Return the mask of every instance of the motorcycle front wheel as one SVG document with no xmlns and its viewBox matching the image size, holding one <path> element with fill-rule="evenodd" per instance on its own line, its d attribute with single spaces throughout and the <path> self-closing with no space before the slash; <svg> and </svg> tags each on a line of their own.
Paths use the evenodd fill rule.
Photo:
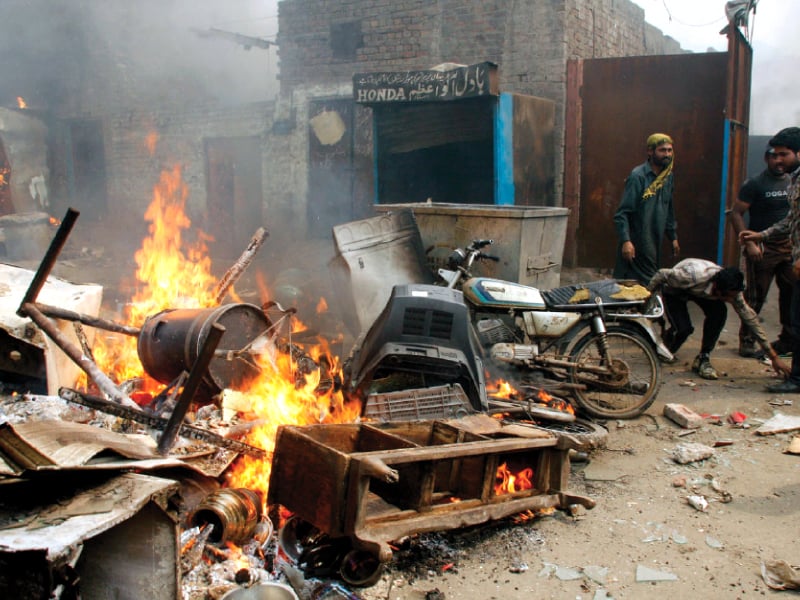
<svg viewBox="0 0 800 600">
<path fill-rule="evenodd" d="M 661 384 L 661 366 L 651 342 L 636 330 L 618 325 L 609 324 L 605 335 L 607 354 L 603 351 L 603 337 L 590 331 L 575 343 L 571 355 L 570 379 L 575 383 L 582 384 L 584 389 L 575 389 L 575 400 L 584 412 L 592 417 L 606 419 L 612 418 L 623 419 L 635 418 L 645 412 L 655 399 Z"/>
</svg>

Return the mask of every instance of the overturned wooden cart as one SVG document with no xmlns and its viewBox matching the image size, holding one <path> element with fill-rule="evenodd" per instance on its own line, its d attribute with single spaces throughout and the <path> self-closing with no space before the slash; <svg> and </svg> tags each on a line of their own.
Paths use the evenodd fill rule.
<svg viewBox="0 0 800 600">
<path fill-rule="evenodd" d="M 278 429 L 267 502 L 272 506 L 281 506 L 332 537 L 350 537 L 354 547 L 370 552 L 383 564 L 393 556 L 389 542 L 413 533 L 454 529 L 498 519 L 521 512 L 555 508 L 566 509 L 575 503 L 591 509 L 595 501 L 566 491 L 569 473 L 568 443 L 553 433 L 521 424 L 506 424 L 482 414 L 461 419 L 394 423 L 285 426 Z M 499 472 L 525 473 L 532 487 L 513 491 L 498 491 L 496 484 Z"/>
</svg>

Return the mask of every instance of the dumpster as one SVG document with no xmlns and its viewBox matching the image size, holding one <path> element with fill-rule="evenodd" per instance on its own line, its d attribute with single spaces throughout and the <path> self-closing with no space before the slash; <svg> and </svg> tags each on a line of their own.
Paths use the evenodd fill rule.
<svg viewBox="0 0 800 600">
<path fill-rule="evenodd" d="M 427 267 L 419 230 L 412 211 L 399 209 L 378 216 L 338 225 L 333 228 L 333 237 L 337 254 L 329 263 L 332 283 L 343 307 L 343 320 L 351 331 L 356 336 L 367 329 L 384 308 L 394 285 L 413 283 L 434 283 L 434 274 Z"/>
<path fill-rule="evenodd" d="M 498 263 L 487 261 L 475 266 L 475 274 L 512 281 L 544 289 L 559 287 L 569 209 L 561 207 L 550 207 L 437 203 L 376 204 L 375 208 L 380 214 L 412 209 L 431 267 L 445 266 L 444 262 L 453 248 L 467 246 L 472 239 L 493 239 L 495 244 L 486 251 L 501 258 Z"/>
</svg>

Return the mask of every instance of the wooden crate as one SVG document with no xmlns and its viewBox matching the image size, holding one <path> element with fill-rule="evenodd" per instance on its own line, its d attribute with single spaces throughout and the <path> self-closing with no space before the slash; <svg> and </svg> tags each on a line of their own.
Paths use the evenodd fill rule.
<svg viewBox="0 0 800 600">
<path fill-rule="evenodd" d="M 505 426 L 484 414 L 463 419 L 376 424 L 285 426 L 278 430 L 270 480 L 268 504 L 280 505 L 333 537 L 349 536 L 356 546 L 374 552 L 383 562 L 392 558 L 388 542 L 412 533 L 453 529 L 501 518 L 523 511 L 580 504 L 590 508 L 595 505 L 591 499 L 566 492 L 569 470 L 568 449 L 562 447 L 555 436 L 543 430 L 519 425 Z M 498 468 L 504 462 L 513 473 L 528 468 L 533 469 L 532 489 L 510 493 L 495 494 L 495 480 Z"/>
</svg>

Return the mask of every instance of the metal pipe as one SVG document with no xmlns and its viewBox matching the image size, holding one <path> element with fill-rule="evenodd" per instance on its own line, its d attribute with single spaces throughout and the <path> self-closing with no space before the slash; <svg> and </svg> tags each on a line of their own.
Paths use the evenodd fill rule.
<svg viewBox="0 0 800 600">
<path fill-rule="evenodd" d="M 69 358 L 91 378 L 101 391 L 113 401 L 128 407 L 139 410 L 139 406 L 131 399 L 119 390 L 114 382 L 88 357 L 61 332 L 50 319 L 41 312 L 34 303 L 23 303 L 19 309 L 36 324 Z"/>
<path fill-rule="evenodd" d="M 69 208 L 56 233 L 37 271 L 31 281 L 31 283 L 17 311 L 18 316 L 23 317 L 27 316 L 22 308 L 27 304 L 34 303 L 53 267 L 80 213 L 76 210 Z"/>
<path fill-rule="evenodd" d="M 174 444 L 186 413 L 199 387 L 213 357 L 222 336 L 227 329 L 218 323 L 212 323 L 199 355 L 192 366 L 181 394 L 165 428 L 158 442 L 158 452 L 163 455 L 167 454 Z"/>
<path fill-rule="evenodd" d="M 246 249 L 235 263 L 231 266 L 217 285 L 215 291 L 215 298 L 217 305 L 221 302 L 229 290 L 239 278 L 252 261 L 263 243 L 269 234 L 264 228 L 259 228 L 251 239 Z"/>
<path fill-rule="evenodd" d="M 40 303 L 36 303 L 37 308 L 44 314 L 50 317 L 79 322 L 89 326 L 127 335 L 137 337 L 141 332 L 140 328 L 126 325 L 102 318 L 83 314 L 57 307 Z"/>
</svg>

